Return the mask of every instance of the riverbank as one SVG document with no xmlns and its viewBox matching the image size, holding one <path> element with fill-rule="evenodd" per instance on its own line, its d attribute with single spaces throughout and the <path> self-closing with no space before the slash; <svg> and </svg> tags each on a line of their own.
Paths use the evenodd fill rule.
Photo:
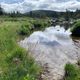
<svg viewBox="0 0 80 80">
<path fill-rule="evenodd" d="M 5 18 L 0 18 L 0 25 L 1 23 L 0 28 L 0 80 L 34 80 L 38 79 L 39 76 L 42 70 L 40 66 L 35 62 L 34 58 L 32 58 L 32 56 L 27 53 L 29 52 L 19 46 L 18 44 L 18 40 L 19 42 L 21 38 L 22 40 L 22 36 L 29 36 L 29 34 L 33 31 L 32 27 L 34 26 L 30 27 L 32 26 L 29 26 L 33 24 L 33 22 L 38 21 L 39 21 L 39 22 L 39 26 L 40 25 L 41 25 L 43 24 L 40 24 L 44 22 L 40 22 L 41 21 L 43 21 L 43 20 L 28 18 L 26 16 L 25 21 L 21 20 L 21 19 L 16 21 L 16 19 L 15 21 L 13 17 L 12 20 L 9 20 L 8 18 L 3 19 Z M 40 26 L 39 29 L 42 27 L 44 26 Z M 23 32 L 24 34 L 21 33 Z M 4 20 L 6 19 L 6 21 Z"/>
</svg>

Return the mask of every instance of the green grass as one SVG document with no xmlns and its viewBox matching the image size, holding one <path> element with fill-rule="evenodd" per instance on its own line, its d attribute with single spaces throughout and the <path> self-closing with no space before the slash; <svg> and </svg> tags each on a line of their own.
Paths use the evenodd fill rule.
<svg viewBox="0 0 80 80">
<path fill-rule="evenodd" d="M 80 80 L 80 68 L 79 67 L 72 64 L 66 64 L 65 69 L 65 75 L 64 80 Z"/>
<path fill-rule="evenodd" d="M 71 27 L 72 36 L 79 37 L 80 37 L 80 20 L 79 20 L 74 23 L 72 29 Z"/>
<path fill-rule="evenodd" d="M 17 20 L 19 21 L 9 20 L 7 19 L 9 18 L 2 19 L 0 18 L 1 19 L 0 22 L 1 22 L 0 25 L 0 80 L 37 80 L 38 76 L 41 71 L 41 69 L 38 64 L 36 64 L 34 60 L 31 56 L 31 55 L 28 54 L 28 52 L 21 48 L 17 43 L 21 38 L 21 36 L 28 36 L 34 31 L 36 30 L 34 29 L 35 30 L 31 30 L 33 25 L 34 25 L 34 22 L 38 21 L 42 21 L 38 23 L 41 25 L 42 25 L 42 22 L 44 25 L 43 20 L 39 20 L 38 18 L 38 20 L 29 18 L 27 19 L 26 17 L 25 21 L 21 20 L 23 21 Z M 19 33 L 22 31 L 25 33 L 23 35 Z M 46 26 L 39 26 L 42 27 L 46 27 L 47 25 Z M 46 20 L 45 21 L 46 23 Z M 38 28 L 37 29 L 38 31 Z"/>
</svg>

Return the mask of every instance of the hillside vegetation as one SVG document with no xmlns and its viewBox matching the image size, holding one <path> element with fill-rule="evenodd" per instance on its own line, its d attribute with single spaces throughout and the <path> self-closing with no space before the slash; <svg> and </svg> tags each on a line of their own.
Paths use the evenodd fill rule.
<svg viewBox="0 0 80 80">
<path fill-rule="evenodd" d="M 78 21 L 76 21 L 73 26 L 71 30 L 72 31 L 72 35 L 78 37 L 80 37 L 80 20 Z"/>
</svg>

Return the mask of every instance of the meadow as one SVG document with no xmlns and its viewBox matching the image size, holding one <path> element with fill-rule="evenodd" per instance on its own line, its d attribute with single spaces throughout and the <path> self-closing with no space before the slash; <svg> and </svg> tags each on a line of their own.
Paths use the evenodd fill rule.
<svg viewBox="0 0 80 80">
<path fill-rule="evenodd" d="M 27 53 L 29 52 L 25 50 L 18 45 L 18 43 L 23 37 L 24 36 L 28 36 L 34 31 L 40 29 L 44 29 L 44 26 L 48 26 L 49 25 L 48 20 L 44 19 L 38 20 L 40 19 L 34 19 L 26 17 L 27 18 L 18 18 L 0 17 L 0 80 L 37 80 L 39 75 L 42 70 L 40 66 L 36 63 L 35 62 L 33 58 L 31 57 L 32 56 Z"/>
</svg>

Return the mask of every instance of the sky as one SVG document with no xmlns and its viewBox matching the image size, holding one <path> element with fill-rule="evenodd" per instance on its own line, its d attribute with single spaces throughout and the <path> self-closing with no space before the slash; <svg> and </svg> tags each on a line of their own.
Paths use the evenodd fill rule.
<svg viewBox="0 0 80 80">
<path fill-rule="evenodd" d="M 18 11 L 22 13 L 31 11 L 32 10 L 47 10 L 60 11 L 66 11 L 66 9 L 73 11 L 77 10 L 75 9 L 80 9 L 80 0 L 0 0 L 0 5 L 1 3 L 2 9 L 3 7 L 6 12 Z"/>
</svg>

